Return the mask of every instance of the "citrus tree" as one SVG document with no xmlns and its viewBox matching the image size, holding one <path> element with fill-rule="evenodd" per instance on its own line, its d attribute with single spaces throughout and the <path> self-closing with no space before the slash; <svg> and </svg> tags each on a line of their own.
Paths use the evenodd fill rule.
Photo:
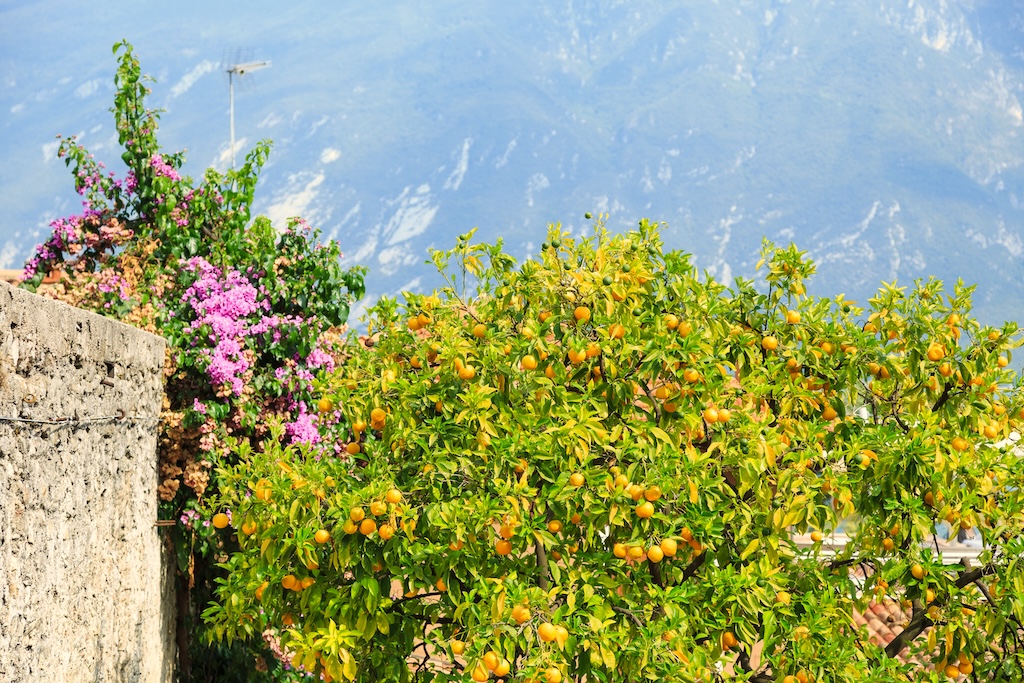
<svg viewBox="0 0 1024 683">
<path fill-rule="evenodd" d="M 938 680 L 963 675 L 990 682 L 1022 679 L 1024 469 L 1011 441 L 1024 407 L 1009 352 L 1020 343 L 1016 324 L 985 328 L 970 316 L 970 288 L 928 280 L 907 289 L 886 284 L 866 305 L 808 295 L 804 284 L 815 268 L 799 250 L 764 244 L 759 283 L 738 279 L 730 289 L 699 273 L 684 252 L 663 253 L 658 226 L 644 220 L 628 235 L 609 235 L 598 219 L 593 236 L 575 239 L 553 225 L 539 255 L 519 264 L 501 249 L 461 237 L 454 249 L 431 253 L 448 286 L 432 294 L 382 300 L 369 312 L 370 339 L 322 383 L 321 411 L 341 414 L 325 437 L 345 446 L 339 458 L 267 438 L 261 450 L 238 445 L 238 466 L 223 468 L 217 506 L 231 512 L 240 550 L 228 558 L 217 601 L 205 614 L 217 636 L 229 640 L 273 633 L 279 656 L 327 681 L 756 681 L 761 682 Z M 897 601 L 907 612 L 900 636 L 885 648 L 873 644 L 852 619 L 872 602 Z M 984 547 L 974 564 L 954 564 L 940 551 L 947 536 L 963 530 L 980 537 Z M 831 534 L 845 522 L 850 540 L 832 552 Z"/>
</svg>

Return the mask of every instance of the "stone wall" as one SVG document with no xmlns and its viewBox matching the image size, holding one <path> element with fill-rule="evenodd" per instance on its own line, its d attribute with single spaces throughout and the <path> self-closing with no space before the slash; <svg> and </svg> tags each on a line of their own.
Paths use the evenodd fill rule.
<svg viewBox="0 0 1024 683">
<path fill-rule="evenodd" d="M 157 527 L 157 420 L 162 398 L 163 339 L 133 328 L 0 283 L 0 682 L 172 681 L 174 659 L 173 574 Z"/>
</svg>

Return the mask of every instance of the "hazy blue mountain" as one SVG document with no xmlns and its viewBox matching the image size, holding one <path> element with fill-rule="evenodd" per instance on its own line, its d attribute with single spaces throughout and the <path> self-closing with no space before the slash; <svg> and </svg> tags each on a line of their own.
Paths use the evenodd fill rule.
<svg viewBox="0 0 1024 683">
<path fill-rule="evenodd" d="M 607 212 L 611 226 L 626 228 L 642 216 L 665 221 L 668 243 L 695 252 L 698 264 L 722 279 L 751 275 L 762 236 L 807 248 L 820 263 L 816 291 L 865 298 L 884 280 L 910 281 L 928 275 L 979 283 L 977 306 L 986 322 L 1024 318 L 1024 120 L 1024 4 L 1021 0 L 723 1 L 608 0 L 502 3 L 401 1 L 389 3 L 266 3 L 203 3 L 187 0 L 159 9 L 105 6 L 86 10 L 71 1 L 0 4 L 1 153 L 0 184 L 2 266 L 19 265 L 53 216 L 77 209 L 69 177 L 53 154 L 55 133 L 79 133 L 99 157 L 115 158 L 110 107 L 114 64 L 109 47 L 123 37 L 134 43 L 145 70 L 157 77 L 152 103 L 164 107 L 163 140 L 168 147 L 188 149 L 193 176 L 208 164 L 226 165 L 228 126 L 224 53 L 272 60 L 273 68 L 248 76 L 236 92 L 238 139 L 273 138 L 275 147 L 261 184 L 259 209 L 279 221 L 299 212 L 343 244 L 349 259 L 370 266 L 370 295 L 436 285 L 425 250 L 454 244 L 454 236 L 476 225 L 483 240 L 502 236 L 513 253 L 522 257 L 543 240 L 548 221 L 585 231 L 584 211 Z"/>
</svg>

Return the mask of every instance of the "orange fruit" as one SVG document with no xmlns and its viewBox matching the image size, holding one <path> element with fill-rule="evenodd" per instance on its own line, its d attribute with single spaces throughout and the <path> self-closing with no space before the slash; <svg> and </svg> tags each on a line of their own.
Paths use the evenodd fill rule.
<svg viewBox="0 0 1024 683">
<path fill-rule="evenodd" d="M 318 411 L 321 413 L 325 413 L 330 412 L 334 410 L 334 404 L 332 400 L 328 398 L 324 397 L 318 401 Z"/>
<path fill-rule="evenodd" d="M 926 355 L 929 360 L 934 362 L 942 359 L 945 355 L 945 350 L 939 344 L 931 343 L 926 351 Z"/>
<path fill-rule="evenodd" d="M 663 319 L 665 323 L 666 328 L 670 330 L 674 330 L 678 327 L 679 323 L 678 317 L 673 314 L 666 314 Z"/>
<path fill-rule="evenodd" d="M 367 426 L 364 420 L 357 420 L 352 423 L 352 430 L 357 434 L 365 431 Z"/>
<path fill-rule="evenodd" d="M 544 622 L 539 625 L 538 630 L 538 636 L 545 642 L 552 642 L 556 637 L 557 632 L 554 625 L 549 622 Z"/>
<path fill-rule="evenodd" d="M 218 529 L 222 529 L 227 527 L 229 523 L 229 519 L 227 515 L 223 513 L 218 513 L 213 516 L 212 521 L 213 526 Z"/>
<path fill-rule="evenodd" d="M 666 538 L 661 541 L 660 548 L 664 556 L 670 558 L 675 556 L 677 552 L 678 546 L 676 541 L 670 538 Z"/>
<path fill-rule="evenodd" d="M 778 339 L 773 336 L 765 336 L 761 342 L 761 346 L 767 351 L 773 351 L 777 349 L 779 344 Z"/>
<path fill-rule="evenodd" d="M 349 518 L 354 522 L 361 522 L 365 517 L 365 511 L 360 507 L 354 507 L 350 509 Z"/>
<path fill-rule="evenodd" d="M 262 598 L 265 591 L 269 584 L 266 580 L 255 590 L 255 597 L 258 601 L 262 601 Z"/>
<path fill-rule="evenodd" d="M 823 536 L 822 532 L 818 531 L 812 531 L 810 535 L 812 541 L 816 543 L 823 541 Z"/>
<path fill-rule="evenodd" d="M 281 584 L 283 588 L 287 590 L 291 590 L 297 583 L 297 578 L 293 575 L 289 574 L 284 576 L 281 580 Z"/>
<path fill-rule="evenodd" d="M 378 530 L 378 534 L 381 539 L 386 541 L 391 539 L 395 533 L 395 528 L 387 523 L 385 523 L 380 526 Z"/>
<path fill-rule="evenodd" d="M 443 578 L 438 578 L 435 583 L 435 587 L 438 591 L 443 592 L 447 592 L 447 585 Z"/>
<path fill-rule="evenodd" d="M 473 327 L 472 332 L 473 336 L 479 339 L 483 339 L 487 333 L 487 329 L 485 325 L 480 322 Z"/>
<path fill-rule="evenodd" d="M 247 535 L 251 535 L 255 533 L 257 528 L 256 524 L 253 522 L 244 522 L 241 528 L 243 534 Z"/>
<path fill-rule="evenodd" d="M 469 380 L 474 378 L 476 373 L 475 368 L 467 365 L 463 367 L 458 370 L 458 375 L 460 379 L 465 380 Z"/>
<path fill-rule="evenodd" d="M 373 409 L 370 416 L 372 422 L 380 423 L 384 423 L 386 416 L 386 412 L 382 409 L 378 407 Z"/>
<path fill-rule="evenodd" d="M 629 547 L 627 552 L 631 559 L 638 560 L 645 557 L 646 554 L 642 546 L 635 545 Z"/>
<path fill-rule="evenodd" d="M 504 524 L 499 527 L 499 535 L 504 539 L 510 539 L 515 535 L 515 530 L 513 526 L 509 524 Z"/>
<path fill-rule="evenodd" d="M 912 575 L 915 579 L 920 580 L 925 576 L 926 570 L 919 564 L 913 564 L 910 570 Z"/>
<path fill-rule="evenodd" d="M 645 489 L 643 496 L 646 500 L 652 502 L 657 500 L 662 497 L 662 492 L 661 488 L 657 485 L 653 485 Z"/>
<path fill-rule="evenodd" d="M 562 679 L 562 675 L 559 669 L 555 667 L 549 667 L 545 672 L 545 679 L 546 683 L 560 683 Z"/>
<path fill-rule="evenodd" d="M 578 472 L 576 472 L 569 476 L 569 481 L 570 485 L 577 488 L 583 486 L 585 482 L 585 478 L 584 475 Z"/>
<path fill-rule="evenodd" d="M 622 559 L 626 557 L 627 553 L 627 548 L 624 544 L 620 543 L 616 543 L 613 547 L 613 555 L 618 558 Z"/>
<path fill-rule="evenodd" d="M 514 621 L 518 624 L 522 624 L 529 620 L 531 616 L 530 610 L 526 607 L 522 605 L 515 605 L 512 610 L 511 615 Z"/>
<path fill-rule="evenodd" d="M 512 549 L 512 545 L 510 541 L 506 539 L 499 539 L 496 543 L 495 550 L 498 555 L 506 556 L 510 554 Z"/>
<path fill-rule="evenodd" d="M 560 532 L 562 528 L 562 522 L 558 520 L 553 520 L 548 523 L 547 527 L 550 533 L 555 534 Z"/>
<path fill-rule="evenodd" d="M 730 631 L 727 631 L 722 634 L 722 646 L 724 650 L 730 649 L 737 646 L 739 642 L 734 633 Z"/>
<path fill-rule="evenodd" d="M 483 664 L 478 664 L 473 670 L 471 676 L 473 680 L 477 683 L 483 683 L 488 680 L 489 676 L 488 670 L 484 666 Z"/>
<path fill-rule="evenodd" d="M 350 519 L 344 522 L 342 526 L 343 532 L 348 535 L 352 535 L 358 531 L 358 525 Z"/>
<path fill-rule="evenodd" d="M 789 324 L 796 324 L 800 322 L 801 316 L 799 312 L 795 310 L 788 310 L 786 316 L 786 322 Z"/>
<path fill-rule="evenodd" d="M 527 355 L 522 358 L 521 365 L 522 369 L 527 370 L 533 370 L 537 368 L 538 363 L 536 358 L 532 355 Z"/>
<path fill-rule="evenodd" d="M 649 501 L 645 501 L 636 506 L 635 511 L 637 516 L 643 519 L 650 518 L 654 513 L 654 505 Z"/>
<path fill-rule="evenodd" d="M 654 545 L 646 551 L 647 559 L 653 563 L 659 563 L 665 556 L 664 552 L 659 545 Z"/>
<path fill-rule="evenodd" d="M 371 519 L 364 519 L 359 526 L 359 531 L 363 536 L 368 536 L 377 530 L 377 525 L 375 521 Z"/>
<path fill-rule="evenodd" d="M 353 455 L 359 454 L 361 451 L 361 447 L 359 443 L 353 441 L 346 444 L 345 449 L 348 454 Z"/>
<path fill-rule="evenodd" d="M 379 516 L 384 515 L 387 511 L 386 504 L 382 501 L 374 501 L 369 505 L 370 514 L 374 516 Z"/>
<path fill-rule="evenodd" d="M 323 544 L 327 543 L 330 539 L 330 533 L 325 529 L 320 529 L 315 532 L 314 538 L 315 542 L 319 544 Z"/>
<path fill-rule="evenodd" d="M 681 336 L 685 337 L 685 336 L 689 335 L 692 330 L 692 326 L 690 322 L 683 320 L 685 321 L 681 321 L 677 329 L 677 333 Z"/>
<path fill-rule="evenodd" d="M 709 424 L 713 424 L 718 421 L 719 415 L 718 410 L 712 407 L 707 407 L 703 412 L 703 417 L 705 421 Z"/>
<path fill-rule="evenodd" d="M 954 451 L 962 452 L 968 449 L 970 444 L 962 437 L 958 436 L 953 438 L 951 445 Z"/>
<path fill-rule="evenodd" d="M 510 670 L 510 664 L 508 660 L 504 658 L 500 658 L 498 662 L 493 671 L 494 675 L 500 677 L 504 676 L 508 674 Z"/>
<path fill-rule="evenodd" d="M 450 641 L 450 645 L 453 655 L 461 655 L 465 652 L 466 644 L 465 642 L 457 639 Z"/>
<path fill-rule="evenodd" d="M 618 323 L 613 323 L 609 328 L 608 334 L 610 339 L 620 339 L 624 338 L 625 332 L 624 326 Z"/>
<path fill-rule="evenodd" d="M 393 504 L 397 504 L 401 502 L 402 498 L 402 493 L 398 489 L 392 488 L 387 491 L 385 498 L 387 502 Z"/>
<path fill-rule="evenodd" d="M 580 322 L 585 323 L 589 321 L 591 317 L 591 312 L 589 308 L 585 306 L 577 306 L 574 311 L 574 317 L 576 321 Z"/>
</svg>

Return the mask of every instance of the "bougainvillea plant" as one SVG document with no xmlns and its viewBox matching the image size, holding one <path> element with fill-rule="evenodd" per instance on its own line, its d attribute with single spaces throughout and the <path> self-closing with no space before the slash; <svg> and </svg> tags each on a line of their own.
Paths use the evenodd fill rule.
<svg viewBox="0 0 1024 683">
<path fill-rule="evenodd" d="M 119 178 L 72 137 L 61 140 L 58 154 L 72 171 L 84 206 L 80 213 L 52 222 L 52 233 L 25 266 L 25 287 L 162 335 L 167 340 L 166 389 L 160 430 L 160 516 L 176 523 L 170 528 L 182 581 L 193 600 L 179 628 L 182 675 L 193 680 L 250 680 L 252 658 L 243 666 L 223 662 L 230 653 L 219 647 L 190 659 L 188 641 L 196 648 L 202 627 L 192 616 L 208 601 L 217 572 L 215 561 L 230 549 L 216 531 L 219 521 L 204 501 L 216 490 L 215 468 L 232 462 L 235 456 L 225 445 L 228 438 L 258 446 L 267 435 L 266 424 L 272 420 L 284 424 L 283 441 L 321 447 L 317 423 L 334 418 L 316 411 L 310 390 L 316 372 L 333 369 L 341 357 L 344 326 L 352 301 L 363 294 L 363 269 L 343 269 L 338 244 L 318 242 L 318 233 L 297 217 L 280 233 L 263 217 L 250 216 L 258 175 L 269 154 L 269 143 L 259 142 L 239 168 L 223 173 L 209 168 L 198 183 L 182 173 L 184 154 L 163 152 L 156 137 L 161 112 L 146 108 L 147 82 L 130 45 L 124 41 L 113 48 L 119 58 L 113 111 L 126 172 Z M 60 275 L 56 282 L 42 285 L 45 275 Z"/>
</svg>

